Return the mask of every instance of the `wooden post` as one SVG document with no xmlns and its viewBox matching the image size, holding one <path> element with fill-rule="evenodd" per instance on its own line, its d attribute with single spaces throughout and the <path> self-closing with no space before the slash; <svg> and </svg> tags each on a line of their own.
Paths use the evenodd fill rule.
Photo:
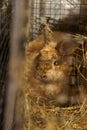
<svg viewBox="0 0 87 130">
<path fill-rule="evenodd" d="M 14 113 L 15 101 L 16 97 L 16 93 L 17 89 L 19 86 L 18 68 L 18 66 L 20 62 L 21 56 L 20 43 L 20 39 L 23 33 L 24 24 L 23 24 L 25 20 L 25 9 L 24 4 L 25 6 L 25 0 L 15 0 L 13 3 L 12 9 L 13 13 L 12 22 L 11 30 L 10 41 L 10 53 L 9 70 L 9 83 L 6 89 L 7 89 L 6 92 L 6 102 L 5 106 L 4 119 L 4 123 L 3 130 L 12 130 L 13 125 Z"/>
</svg>

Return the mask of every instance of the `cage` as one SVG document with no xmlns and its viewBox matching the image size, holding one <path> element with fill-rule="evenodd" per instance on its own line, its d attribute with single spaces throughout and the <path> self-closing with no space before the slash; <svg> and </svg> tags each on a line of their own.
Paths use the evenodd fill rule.
<svg viewBox="0 0 87 130">
<path fill-rule="evenodd" d="M 10 25 L 9 23 L 10 23 L 9 17 L 10 18 L 9 8 L 8 4 L 4 1 L 0 1 L 0 69 L 1 67 L 0 74 L 0 129 L 2 129 L 3 112 L 4 108 L 5 100 L 6 87 L 7 87 L 8 80 L 7 76 L 8 78 L 7 74 L 8 72 L 8 68 L 9 54 L 9 44 L 10 34 L 9 36 L 10 28 L 9 29 Z"/>
<path fill-rule="evenodd" d="M 47 23 L 52 31 L 63 32 L 67 36 L 66 34 L 70 34 L 74 38 L 80 39 L 80 46 L 73 54 L 72 63 L 73 69 L 69 76 L 69 80 L 68 84 L 72 90 L 72 94 L 77 95 L 78 91 L 83 91 L 83 86 L 87 87 L 87 28 L 87 4 L 86 0 L 46 0 L 48 1 L 42 0 L 26 0 L 12 1 L 12 5 L 10 0 L 1 2 L 0 17 L 1 18 L 0 25 L 1 33 L 0 37 L 1 45 L 1 84 L 1 115 L 0 119 L 1 129 L 7 130 L 33 130 L 31 129 L 38 130 L 67 130 L 71 130 L 77 129 L 86 130 L 87 126 L 87 113 L 86 94 L 81 96 L 83 100 L 82 104 L 75 104 L 75 106 L 62 107 L 54 105 L 55 100 L 50 100 L 50 98 L 46 99 L 42 97 L 41 98 L 36 95 L 30 94 L 29 85 L 29 81 L 24 80 L 28 77 L 29 73 L 30 72 L 26 72 L 26 67 L 31 63 L 30 61 L 32 57 L 33 53 L 30 54 L 28 51 L 29 44 L 36 44 L 36 49 L 39 45 L 38 40 L 39 35 L 43 34 L 42 27 L 43 29 L 42 23 Z M 40 94 L 39 88 L 36 92 Z M 10 65 L 8 70 L 8 61 Z M 10 47 L 10 53 L 8 52 Z M 9 77 L 6 75 L 9 73 Z M 10 43 L 8 42 L 10 38 Z M 85 93 L 87 90 L 85 88 Z"/>
</svg>

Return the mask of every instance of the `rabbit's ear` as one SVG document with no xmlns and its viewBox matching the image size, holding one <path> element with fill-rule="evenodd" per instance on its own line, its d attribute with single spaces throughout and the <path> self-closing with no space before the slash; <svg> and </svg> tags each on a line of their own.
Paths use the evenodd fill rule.
<svg viewBox="0 0 87 130">
<path fill-rule="evenodd" d="M 81 43 L 82 45 L 82 39 L 78 37 L 77 37 L 74 35 L 68 34 L 62 38 L 61 41 L 57 44 L 56 48 L 57 50 L 60 54 L 61 55 L 71 55 L 77 48 Z"/>
<path fill-rule="evenodd" d="M 55 39 L 54 34 L 50 28 L 48 24 L 44 24 L 44 30 L 43 28 L 44 32 L 43 30 L 44 34 L 43 32 L 44 36 L 44 40 L 45 44 L 49 45 L 53 47 L 56 47 L 57 43 L 57 41 Z"/>
</svg>

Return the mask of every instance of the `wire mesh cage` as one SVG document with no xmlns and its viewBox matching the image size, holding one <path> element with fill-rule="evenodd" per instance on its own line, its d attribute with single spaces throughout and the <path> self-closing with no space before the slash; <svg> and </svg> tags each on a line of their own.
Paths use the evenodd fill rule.
<svg viewBox="0 0 87 130">
<path fill-rule="evenodd" d="M 37 35 L 35 36 L 38 36 L 38 34 L 40 30 L 38 30 L 38 29 L 40 25 L 41 17 L 47 17 L 48 20 L 50 24 L 54 24 L 54 26 L 56 26 L 56 28 L 53 28 L 58 30 L 58 27 L 59 25 L 55 25 L 58 24 L 58 20 L 61 20 L 60 24 L 65 24 L 63 23 L 61 23 L 65 20 L 66 23 L 67 21 L 67 25 L 69 26 L 68 24 L 73 23 L 74 26 L 76 23 L 76 19 L 78 23 L 82 24 L 80 20 L 82 20 L 82 18 L 86 20 L 86 14 L 87 16 L 86 11 L 87 9 L 86 2 L 78 0 L 73 1 L 75 0 L 72 1 L 72 2 L 68 0 L 61 0 L 57 1 L 57 0 L 54 1 L 50 0 L 46 1 L 42 0 L 44 1 L 37 0 L 39 1 L 34 1 L 31 3 L 35 3 L 31 5 L 30 8 L 31 8 L 33 17 L 32 18 L 32 22 L 33 26 L 32 24 L 33 36 L 34 34 L 33 38 L 34 38 L 36 33 Z M 70 28 L 71 28 L 70 26 L 68 32 L 69 31 L 71 30 L 72 31 Z M 76 31 L 76 27 L 74 27 L 75 30 L 74 31 Z"/>
<path fill-rule="evenodd" d="M 85 35 L 86 37 L 87 33 L 87 27 L 86 29 L 87 23 L 87 12 L 86 14 L 87 9 L 87 5 L 86 1 L 77 0 L 73 0 L 72 2 L 68 0 L 59 0 L 61 1 L 55 0 L 56 1 L 52 0 L 45 1 L 43 0 L 41 1 L 39 0 L 35 1 L 32 1 L 32 3 L 30 7 L 32 16 L 30 21 L 31 27 L 29 35 L 30 40 L 32 40 L 38 37 L 42 32 L 41 25 L 41 21 L 43 17 L 46 18 L 47 21 L 53 31 L 61 31 L 73 34 L 78 34 Z M 73 82 L 71 80 L 75 79 L 74 84 L 81 84 L 79 77 L 75 69 L 74 72 L 74 76 L 71 77 L 70 81 L 70 82 Z M 77 78 L 72 78 L 75 77 Z M 86 40 L 85 41 L 86 43 Z M 83 70 L 84 72 L 84 69 Z"/>
<path fill-rule="evenodd" d="M 8 78 L 7 76 L 8 68 L 9 52 L 9 44 L 10 34 L 9 36 L 10 27 L 9 22 L 10 14 L 8 10 L 9 10 L 7 4 L 6 5 L 5 1 L 0 1 L 0 69 L 1 67 L 0 72 L 0 129 L 2 129 L 2 125 L 3 113 L 5 100 L 6 86 L 7 88 Z"/>
<path fill-rule="evenodd" d="M 12 129 L 17 130 L 33 130 L 31 129 L 38 130 L 59 130 L 66 129 L 64 130 L 77 129 L 83 129 L 82 127 L 84 126 L 84 130 L 86 129 L 87 124 L 85 121 L 87 118 L 87 111 L 85 111 L 87 107 L 85 99 L 81 106 L 60 108 L 60 107 L 55 105 L 56 100 L 49 97 L 46 98 L 42 92 L 41 94 L 39 89 L 35 90 L 34 91 L 33 86 L 39 84 L 35 81 L 35 85 L 33 80 L 30 81 L 30 79 L 33 79 L 33 76 L 29 77 L 29 73 L 32 70 L 28 70 L 28 66 L 35 63 L 31 63 L 35 52 L 36 57 L 38 48 L 40 42 L 42 44 L 44 38 L 39 39 L 39 35 L 42 36 L 43 34 L 42 27 L 43 29 L 42 22 L 45 20 L 48 25 L 53 32 L 63 32 L 66 37 L 68 33 L 74 40 L 74 37 L 81 40 L 80 45 L 76 51 L 74 52 L 72 57 L 70 61 L 73 68 L 68 80 L 69 80 L 68 84 L 72 90 L 72 96 L 73 94 L 78 97 L 78 89 L 79 85 L 83 90 L 83 86 L 87 87 L 87 36 L 86 38 L 87 32 L 87 4 L 86 0 L 71 0 L 73 1 L 67 0 L 27 0 L 26 1 L 22 0 L 16 1 L 12 3 L 14 4 L 12 7 L 13 14 L 9 15 L 12 13 L 7 10 L 11 5 L 3 3 L 3 9 L 1 5 L 0 13 L 1 11 L 0 17 L 1 21 L 0 22 L 0 27 L 1 33 L 0 37 L 1 45 L 1 70 L 0 75 L 2 75 L 0 80 L 1 84 L 1 92 L 5 91 L 7 86 L 8 81 L 7 74 L 8 65 L 8 61 L 11 60 L 11 70 L 9 70 L 11 73 L 10 85 L 8 85 L 10 92 L 7 93 L 7 103 L 4 126 L 4 130 L 8 130 Z M 26 44 L 25 51 L 25 56 L 22 64 L 21 60 L 19 60 L 20 55 L 21 47 L 25 46 Z M 10 22 L 13 22 L 12 29 L 10 33 L 11 35 L 10 39 L 12 43 L 11 43 L 9 47 L 9 26 Z M 27 48 L 31 44 L 35 44 L 34 48 Z M 10 48 L 11 52 L 10 59 L 9 58 L 9 48 Z M 83 124 L 79 125 L 79 121 L 83 121 Z M 9 21 L 11 15 L 13 21 Z M 29 83 L 33 84 L 31 87 L 30 88 Z M 34 93 L 36 90 L 37 94 L 35 96 Z M 22 68 L 21 73 L 18 71 Z M 1 111 L 2 109 L 3 102 L 1 105 Z M 24 76 L 23 80 L 20 76 Z M 1 103 L 2 101 L 3 95 L 1 98 Z M 26 73 L 26 67 L 28 71 Z M 85 94 L 84 96 L 85 98 L 87 97 Z M 11 111 L 10 116 L 8 115 Z M 46 81 L 44 87 L 45 89 Z M 18 88 L 15 87 L 22 86 Z M 16 89 L 18 90 L 16 94 Z M 37 95 L 39 91 L 39 96 Z M 14 101 L 16 97 L 16 102 Z M 69 116 L 71 117 L 69 121 Z M 28 82 L 26 79 L 27 76 Z M 54 87 L 56 90 L 55 84 Z M 41 45 L 41 49 L 43 45 L 42 45 Z M 43 89 L 43 85 L 42 87 L 41 89 Z M 20 73 L 17 75 L 18 72 Z M 12 97 L 12 99 L 9 98 Z M 25 75 L 24 73 L 25 70 Z M 51 89 L 52 91 L 52 86 Z"/>
</svg>

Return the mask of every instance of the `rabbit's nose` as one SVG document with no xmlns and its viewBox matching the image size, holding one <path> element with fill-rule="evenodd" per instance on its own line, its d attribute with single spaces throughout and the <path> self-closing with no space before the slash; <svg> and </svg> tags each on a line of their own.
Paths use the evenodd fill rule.
<svg viewBox="0 0 87 130">
<path fill-rule="evenodd" d="M 41 75 L 41 78 L 44 79 L 48 76 L 45 75 Z"/>
</svg>

